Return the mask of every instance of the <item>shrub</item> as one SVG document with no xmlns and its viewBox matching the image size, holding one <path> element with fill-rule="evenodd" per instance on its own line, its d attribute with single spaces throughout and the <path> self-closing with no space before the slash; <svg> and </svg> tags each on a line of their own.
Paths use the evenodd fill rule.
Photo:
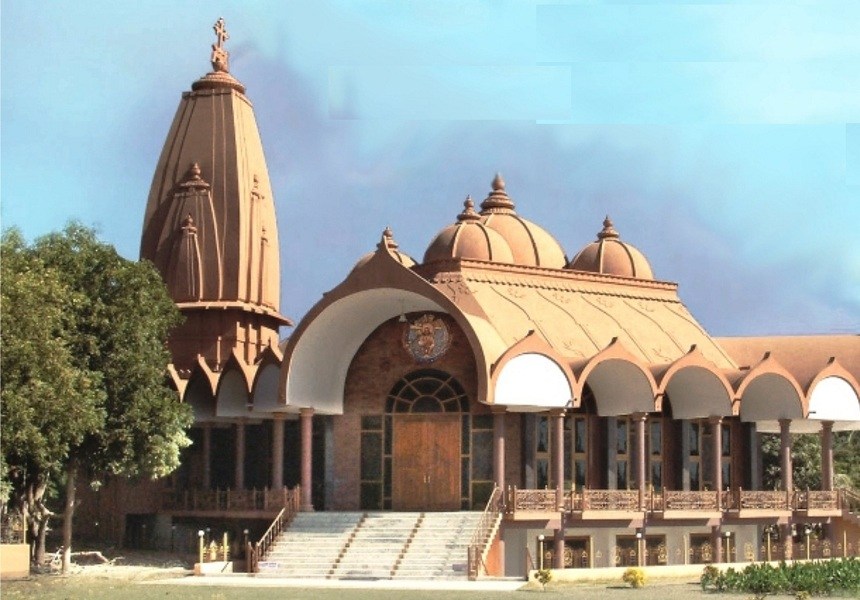
<svg viewBox="0 0 860 600">
<path fill-rule="evenodd" d="M 715 587 L 715 583 L 720 574 L 720 572 L 718 568 L 712 565 L 707 565 L 703 570 L 700 579 L 700 584 L 703 591 Z"/>
<path fill-rule="evenodd" d="M 552 574 L 550 569 L 545 568 L 537 570 L 534 574 L 535 579 L 539 582 L 542 586 L 543 591 L 545 591 L 546 585 L 550 582 L 552 578 Z"/>
<path fill-rule="evenodd" d="M 626 570 L 622 576 L 622 580 L 634 588 L 639 588 L 644 586 L 646 580 L 646 576 L 644 570 L 640 568 L 635 568 L 631 567 Z"/>
<path fill-rule="evenodd" d="M 835 593 L 851 592 L 855 593 L 860 591 L 860 560 L 852 557 L 847 559 L 836 559 L 806 563 L 794 563 L 788 566 L 784 561 L 775 567 L 768 563 L 753 563 L 738 573 L 731 568 L 722 573 L 707 566 L 700 579 L 703 589 L 710 587 L 717 591 L 744 592 L 754 593 L 758 597 L 775 593 L 793 593 L 798 598 L 806 599 L 811 596 L 828 595 Z"/>
</svg>

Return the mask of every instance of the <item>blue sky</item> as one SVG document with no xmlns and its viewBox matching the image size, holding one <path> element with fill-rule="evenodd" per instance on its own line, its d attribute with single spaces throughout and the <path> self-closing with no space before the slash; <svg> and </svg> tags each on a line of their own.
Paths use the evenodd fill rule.
<svg viewBox="0 0 860 600">
<path fill-rule="evenodd" d="M 213 23 L 221 15 L 227 20 L 232 73 L 246 85 L 262 134 L 279 217 L 283 312 L 297 320 L 375 244 L 388 224 L 404 250 L 419 260 L 436 232 L 454 220 L 467 193 L 482 200 L 496 171 L 502 172 L 520 214 L 550 230 L 571 257 L 594 238 L 608 212 L 623 238 L 646 253 L 658 278 L 679 282 L 682 300 L 715 336 L 860 332 L 860 20 L 860 3 L 852 1 L 655 2 L 399 1 L 32 2 L 2 0 L 0 19 L 0 120 L 0 215 L 3 227 L 18 226 L 29 239 L 61 227 L 72 218 L 93 226 L 126 257 L 137 258 L 142 218 L 153 170 L 182 91 L 207 71 Z"/>
</svg>

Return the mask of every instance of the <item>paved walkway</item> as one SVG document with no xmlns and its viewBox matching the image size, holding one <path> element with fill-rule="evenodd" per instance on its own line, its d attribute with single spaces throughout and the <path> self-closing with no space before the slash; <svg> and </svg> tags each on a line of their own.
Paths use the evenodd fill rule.
<svg viewBox="0 0 860 600">
<path fill-rule="evenodd" d="M 449 591 L 489 591 L 504 592 L 515 591 L 528 583 L 521 578 L 513 579 L 496 579 L 472 581 L 464 580 L 371 580 L 288 578 L 261 576 L 250 576 L 237 574 L 218 576 L 191 576 L 147 581 L 141 583 L 147 585 L 174 585 L 236 587 L 270 587 L 303 588 L 366 589 L 391 590 L 426 590 Z"/>
</svg>

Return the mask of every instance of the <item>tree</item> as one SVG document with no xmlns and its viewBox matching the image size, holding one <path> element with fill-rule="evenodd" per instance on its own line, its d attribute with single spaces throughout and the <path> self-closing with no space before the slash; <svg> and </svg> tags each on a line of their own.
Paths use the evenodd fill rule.
<svg viewBox="0 0 860 600">
<path fill-rule="evenodd" d="M 166 384 L 166 366 L 170 362 L 165 343 L 170 329 L 181 319 L 157 271 L 150 263 L 129 261 L 120 257 L 112 247 L 97 240 L 94 231 L 73 223 L 61 233 L 42 237 L 30 249 L 20 249 L 27 261 L 38 265 L 39 272 L 55 281 L 59 298 L 55 303 L 61 325 L 54 335 L 70 357 L 62 364 L 81 377 L 53 399 L 65 406 L 65 411 L 55 411 L 60 425 L 77 434 L 57 448 L 49 444 L 41 450 L 53 459 L 51 468 L 39 473 L 44 480 L 57 477 L 59 468 L 65 473 L 64 542 L 64 569 L 69 565 L 77 478 L 81 472 L 89 478 L 98 478 L 106 474 L 164 476 L 179 466 L 179 451 L 190 443 L 185 433 L 193 420 L 188 406 L 178 402 L 175 393 Z M 4 313 L 15 319 L 32 307 L 21 299 L 21 303 L 4 304 Z M 37 393 L 31 393 L 24 399 L 29 404 L 42 402 Z M 33 414 L 24 410 L 18 417 L 26 424 Z M 10 469 L 16 466 L 3 445 Z M 4 375 L 6 333 L 4 328 Z"/>
<path fill-rule="evenodd" d="M 798 489 L 821 489 L 821 439 L 819 434 L 792 435 L 792 466 L 793 488 Z M 855 490 L 860 486 L 860 436 L 856 436 L 853 431 L 833 433 L 834 461 L 834 472 L 837 483 Z M 766 433 L 762 438 L 762 449 L 764 472 L 764 489 L 779 489 L 781 485 L 780 463 L 779 452 L 780 448 L 779 435 Z"/>
<path fill-rule="evenodd" d="M 4 233 L 0 247 L 2 274 L 0 281 L 2 336 L 0 340 L 0 367 L 3 377 L 0 399 L 4 465 L 13 503 L 30 528 L 31 558 L 41 561 L 50 512 L 45 503 L 45 496 L 51 481 L 63 471 L 63 459 L 93 431 L 104 418 L 104 395 L 98 375 L 79 368 L 68 335 L 75 325 L 74 314 L 67 309 L 82 302 L 82 298 L 63 283 L 55 270 L 46 267 L 25 244 L 19 233 L 13 230 Z"/>
</svg>

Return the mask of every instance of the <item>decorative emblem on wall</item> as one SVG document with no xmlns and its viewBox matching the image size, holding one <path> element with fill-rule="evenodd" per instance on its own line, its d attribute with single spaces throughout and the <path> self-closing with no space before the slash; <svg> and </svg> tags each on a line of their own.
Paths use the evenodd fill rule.
<svg viewBox="0 0 860 600">
<path fill-rule="evenodd" d="M 432 362 L 439 358 L 447 351 L 450 344 L 450 332 L 442 319 L 431 314 L 425 314 L 408 324 L 404 332 L 403 343 L 405 348 L 417 363 L 427 363 Z"/>
</svg>

